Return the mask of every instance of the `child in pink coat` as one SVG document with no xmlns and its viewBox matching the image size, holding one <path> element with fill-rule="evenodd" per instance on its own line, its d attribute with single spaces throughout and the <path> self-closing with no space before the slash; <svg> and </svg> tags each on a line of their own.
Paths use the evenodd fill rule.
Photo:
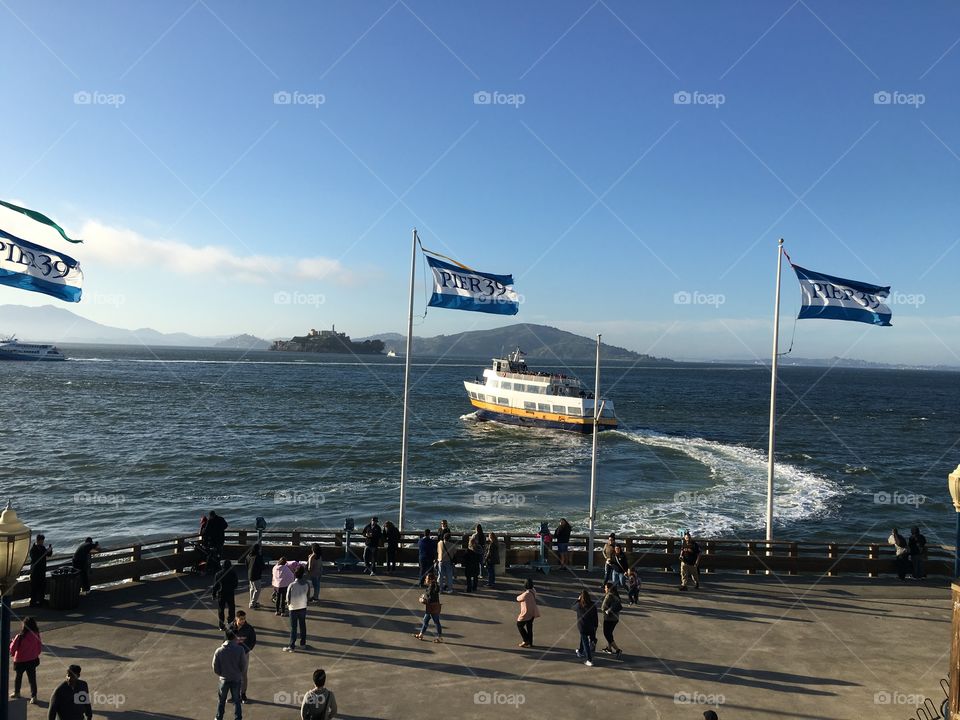
<svg viewBox="0 0 960 720">
<path fill-rule="evenodd" d="M 15 674 L 14 691 L 10 698 L 19 698 L 24 673 L 26 673 L 30 687 L 31 693 L 30 704 L 37 704 L 37 693 L 36 670 L 42 650 L 42 645 L 38 626 L 34 617 L 28 617 L 23 620 L 21 631 L 15 636 L 10 645 L 9 652 L 13 659 Z"/>
</svg>

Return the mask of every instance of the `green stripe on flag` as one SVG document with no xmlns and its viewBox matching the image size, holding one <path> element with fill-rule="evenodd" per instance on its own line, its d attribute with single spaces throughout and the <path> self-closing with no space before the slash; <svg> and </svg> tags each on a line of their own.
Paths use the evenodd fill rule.
<svg viewBox="0 0 960 720">
<path fill-rule="evenodd" d="M 7 208 L 20 213 L 36 221 L 54 228 L 67 241 L 73 243 L 82 243 L 82 240 L 75 240 L 68 237 L 62 228 L 47 216 L 36 211 L 21 207 L 5 201 L 0 200 L 0 205 Z"/>
</svg>

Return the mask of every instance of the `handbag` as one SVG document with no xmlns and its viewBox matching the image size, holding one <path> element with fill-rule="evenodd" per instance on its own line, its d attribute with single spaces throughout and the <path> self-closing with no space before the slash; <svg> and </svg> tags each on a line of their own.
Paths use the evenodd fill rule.
<svg viewBox="0 0 960 720">
<path fill-rule="evenodd" d="M 424 593 L 419 596 L 419 603 L 425 605 L 428 603 L 429 598 L 427 593 Z"/>
</svg>

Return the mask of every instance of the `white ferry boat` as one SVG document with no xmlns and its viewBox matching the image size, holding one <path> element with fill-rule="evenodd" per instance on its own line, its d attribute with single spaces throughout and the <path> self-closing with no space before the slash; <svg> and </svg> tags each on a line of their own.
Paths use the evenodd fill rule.
<svg viewBox="0 0 960 720">
<path fill-rule="evenodd" d="M 61 361 L 66 360 L 65 355 L 53 345 L 23 343 L 12 337 L 5 340 L 0 340 L 0 361 Z"/>
<path fill-rule="evenodd" d="M 558 429 L 592 434 L 595 410 L 594 394 L 585 388 L 579 379 L 563 375 L 531 371 L 523 359 L 524 354 L 519 348 L 506 358 L 494 358 L 492 367 L 483 370 L 483 379 L 463 381 L 471 403 L 476 409 L 477 419 L 523 426 Z M 612 401 L 601 399 L 601 416 L 598 423 L 598 430 L 615 429 L 618 425 Z"/>
</svg>

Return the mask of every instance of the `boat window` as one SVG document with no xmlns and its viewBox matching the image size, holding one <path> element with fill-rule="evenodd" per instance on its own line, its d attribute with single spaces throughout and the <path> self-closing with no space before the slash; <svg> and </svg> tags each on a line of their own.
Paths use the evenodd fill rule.
<svg viewBox="0 0 960 720">
<path fill-rule="evenodd" d="M 561 414 L 565 414 L 566 410 L 567 409 L 563 406 L 554 405 L 552 408 L 553 412 Z"/>
<path fill-rule="evenodd" d="M 536 403 L 525 401 L 524 404 L 524 409 L 531 410 L 536 410 Z"/>
<path fill-rule="evenodd" d="M 539 403 L 537 408 L 541 411 L 545 411 L 549 412 L 550 410 L 550 405 L 545 403 Z"/>
<path fill-rule="evenodd" d="M 575 407 L 569 407 L 567 410 L 567 414 L 573 416 L 579 416 L 580 414 L 580 409 Z"/>
<path fill-rule="evenodd" d="M 501 405 L 507 405 L 509 404 L 508 399 L 503 397 L 499 397 L 498 399 L 497 397 L 497 403 Z"/>
<path fill-rule="evenodd" d="M 500 385 L 502 389 L 509 390 L 513 389 L 513 384 L 509 382 L 501 382 Z"/>
</svg>

